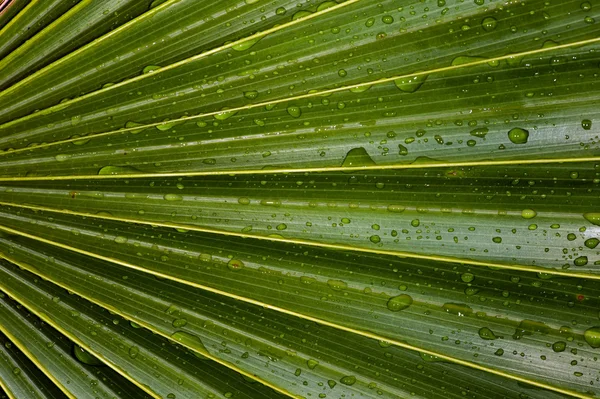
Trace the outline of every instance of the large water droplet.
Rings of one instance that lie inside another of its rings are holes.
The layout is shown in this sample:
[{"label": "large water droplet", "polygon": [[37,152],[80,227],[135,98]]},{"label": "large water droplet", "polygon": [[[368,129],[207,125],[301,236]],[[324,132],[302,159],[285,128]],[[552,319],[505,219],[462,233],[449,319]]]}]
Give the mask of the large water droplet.
[{"label": "large water droplet", "polygon": [[375,166],[376,164],[367,152],[363,147],[358,147],[350,150],[346,155],[342,163],[341,167],[354,167]]},{"label": "large water droplet", "polygon": [[479,330],[479,337],[485,340],[494,340],[498,338],[493,332],[492,330],[487,327],[484,327]]},{"label": "large water droplet", "polygon": [[102,168],[101,168],[98,173],[100,175],[116,175],[137,174],[141,172],[137,169],[132,167],[124,166],[106,166]]},{"label": "large water droplet", "polygon": [[244,51],[250,48],[256,44],[256,43],[262,39],[262,37],[258,37],[253,39],[247,40],[241,43],[238,43],[232,46],[232,49],[236,51]]},{"label": "large water droplet", "polygon": [[515,144],[523,144],[527,143],[529,137],[529,133],[527,130],[519,128],[512,128],[508,133],[508,137],[511,142]]},{"label": "large water droplet", "polygon": [[214,118],[218,120],[225,120],[235,115],[238,111],[225,111],[229,108],[226,107],[221,110],[224,111],[214,115]]},{"label": "large water droplet", "polygon": [[600,226],[600,213],[587,213],[582,216],[587,220],[587,221],[595,225],[596,225]]},{"label": "large water droplet", "polygon": [[413,302],[413,300],[411,296],[404,294],[403,294],[390,298],[387,303],[387,308],[392,311],[400,311],[405,309],[411,306]]},{"label": "large water droplet", "polygon": [[427,80],[428,75],[418,75],[411,77],[405,77],[397,79],[394,82],[398,89],[404,92],[412,93],[418,90],[423,84]]},{"label": "large water droplet", "polygon": [[104,366],[104,363],[96,357],[75,343],[73,347],[74,354],[77,360],[78,360],[82,363],[93,366]]},{"label": "large water droplet", "polygon": [[497,21],[495,18],[491,17],[487,17],[485,18],[484,18],[481,24],[482,28],[486,31],[489,32],[495,30],[497,26]]},{"label": "large water droplet", "polygon": [[243,268],[244,267],[244,263],[240,260],[235,259],[231,259],[228,263],[227,265],[229,269],[233,271],[237,271]]},{"label": "large water droplet", "polygon": [[356,377],[352,376],[345,376],[340,379],[340,383],[351,386],[352,385],[355,383],[356,383]]},{"label": "large water droplet", "polygon": [[302,112],[300,108],[296,106],[291,106],[287,108],[287,110],[288,114],[295,118],[297,118],[301,116],[302,114]]},{"label": "large water droplet", "polygon": [[596,326],[595,326],[588,329],[584,332],[584,338],[587,343],[593,348],[599,348],[600,346],[600,327]]}]

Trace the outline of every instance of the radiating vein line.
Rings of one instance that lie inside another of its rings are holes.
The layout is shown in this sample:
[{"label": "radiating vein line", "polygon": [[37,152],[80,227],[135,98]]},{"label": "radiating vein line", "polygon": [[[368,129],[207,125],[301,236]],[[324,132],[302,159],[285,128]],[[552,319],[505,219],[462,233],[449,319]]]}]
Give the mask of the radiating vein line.
[{"label": "radiating vein line", "polygon": [[[30,361],[35,364],[37,368],[53,382],[68,398],[73,399],[77,399],[61,382],[56,379],[52,373],[42,365],[38,359],[28,349],[7,327],[0,323],[0,330],[19,350],[25,354]],[[3,288],[1,285],[0,289],[13,298],[15,297]],[[0,257],[2,257],[1,253]]]},{"label": "radiating vein line", "polygon": [[[303,99],[329,95],[359,87],[379,85],[400,79],[404,79],[427,75],[452,71],[464,68],[482,65],[492,62],[497,62],[513,58],[518,58],[578,46],[583,46],[600,42],[600,37],[575,42],[512,54],[478,60],[462,64],[436,68],[412,73],[374,80],[362,83],[357,83],[336,88],[323,90],[317,90],[304,94],[231,108],[227,109],[226,112],[236,112]],[[27,147],[0,152],[0,156],[4,155],[50,147],[71,142],[96,138],[137,131],[162,125],[166,122],[162,121],[148,124],[141,124],[134,127],[126,128],[74,138],[41,144],[34,147]],[[224,113],[220,110],[169,120],[169,123],[187,122]],[[46,110],[31,115],[31,116],[43,114]],[[68,103],[63,103],[54,107],[63,107]],[[8,124],[0,125],[1,129]],[[81,99],[86,96],[83,96],[72,101]],[[352,2],[361,0],[348,0]],[[163,69],[159,69],[154,75]],[[114,85],[106,89],[118,86]],[[51,111],[53,107],[46,109]],[[257,34],[245,39],[256,36]],[[100,90],[91,94],[100,92]]]},{"label": "radiating vein line", "polygon": [[160,173],[109,174],[81,175],[32,176],[0,177],[0,182],[47,181],[86,180],[149,178],[188,177],[235,175],[268,174],[312,173],[327,172],[381,171],[388,170],[439,168],[473,167],[484,166],[503,166],[569,163],[596,162],[600,161],[600,156],[593,157],[565,158],[524,159],[501,161],[473,161],[406,164],[392,164],[369,166],[331,167],[265,169],[248,169],[193,172],[189,171]]},{"label": "radiating vein line", "polygon": [[[14,24],[24,15],[28,12],[30,8],[34,7],[35,4],[39,2],[39,0],[33,0],[28,4],[16,15],[1,29],[0,30],[0,37],[4,34],[6,34],[4,32],[9,29],[10,26]],[[11,0],[7,0],[7,3],[5,4],[0,3],[0,14],[7,9],[8,9],[8,7],[4,8],[3,5],[10,5]]]},{"label": "radiating vein line", "polygon": [[394,256],[404,258],[463,264],[467,264],[475,266],[490,267],[528,272],[549,274],[573,278],[586,278],[600,281],[600,274],[580,272],[565,272],[561,270],[516,264],[507,264],[488,261],[482,261],[438,255],[427,255],[403,251],[385,250],[341,244],[336,244],[300,239],[283,238],[242,233],[183,224],[125,218],[80,212],[64,209],[59,209],[41,206],[20,204],[0,201],[0,206],[10,206],[18,208],[55,213],[59,214],[114,221],[156,227],[154,226],[177,229],[182,229],[204,233],[277,242],[345,251]]},{"label": "radiating vein line", "polygon": [[[162,73],[211,55],[246,42],[256,40],[268,35],[306,21],[337,10],[358,2],[362,0],[346,0],[346,1],[320,11],[315,12],[311,14],[268,29],[215,48],[180,61],[160,68],[151,74],[143,74],[105,88],[100,89],[95,91],[28,115],[5,123],[0,125],[0,129],[11,126],[14,124],[53,112],[56,109],[63,109],[71,104],[79,102],[103,93],[149,77],[154,77]],[[78,53],[78,50],[61,59],[60,61],[70,58]],[[12,89],[12,87],[0,93],[0,98],[6,94]],[[168,2],[158,7],[165,6]],[[137,20],[133,19],[130,24]],[[180,0],[171,0],[175,2]],[[123,25],[125,28],[128,24]]]},{"label": "radiating vein line", "polygon": [[[95,300],[76,289],[72,289],[69,285],[58,282],[27,264],[13,259],[7,254],[0,252],[0,257],[39,276],[44,276],[45,279],[60,287],[68,290],[93,303],[114,313],[118,314],[126,320],[130,320],[169,340],[201,354],[206,357],[219,364],[273,389],[278,392],[295,399],[297,396],[253,374],[249,373],[230,363],[224,361],[208,352],[203,352],[193,347],[187,345],[156,329],[150,324],[138,319],[133,318],[122,312],[119,309]],[[33,309],[12,293],[7,292],[11,289],[5,289],[0,281],[0,289],[6,292],[12,297],[29,309],[33,313],[39,316],[38,312]],[[131,267],[134,269],[143,272],[144,268]],[[171,278],[166,275],[163,277],[175,281],[179,279]],[[61,330],[61,333],[69,337],[71,336]],[[162,398],[153,393],[152,397]],[[87,346],[78,344],[88,350]],[[119,374],[123,374],[119,370],[115,369]],[[158,273],[151,273],[155,275],[162,276]],[[48,244],[53,245],[50,240]],[[51,322],[45,321],[54,326]],[[0,225],[0,230],[4,227]],[[69,249],[67,247],[62,249]],[[93,354],[95,352],[89,351]],[[105,260],[100,258],[95,258]]]},{"label": "radiating vein line", "polygon": [[14,395],[3,380],[1,376],[0,377],[0,387],[8,397],[10,399],[20,399],[15,396]]},{"label": "radiating vein line", "polygon": [[[433,351],[373,333],[349,327],[277,306],[197,283],[162,273],[146,269],[137,265],[101,255],[64,244],[56,242],[0,225],[0,230],[25,237],[57,247],[136,270],[186,285],[195,287],[209,292],[255,305],[327,326],[340,330],[380,341],[388,342],[399,347],[438,358],[445,361],[496,375],[534,386],[581,399],[591,399],[593,397],[570,390],[547,384],[509,373]],[[6,257],[3,253],[1,257]]]}]

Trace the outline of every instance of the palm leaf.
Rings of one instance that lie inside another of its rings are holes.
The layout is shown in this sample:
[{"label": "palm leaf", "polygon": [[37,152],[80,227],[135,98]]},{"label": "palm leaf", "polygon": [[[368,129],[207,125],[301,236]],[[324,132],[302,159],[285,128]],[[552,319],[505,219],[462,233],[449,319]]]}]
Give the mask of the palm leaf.
[{"label": "palm leaf", "polygon": [[299,398],[451,398],[466,397],[514,398],[595,397],[598,393],[600,223],[598,107],[599,3],[595,1],[523,2],[434,0],[293,2],[289,1],[110,0],[106,1],[8,1],[0,11],[0,249],[0,340],[0,388],[6,397]]}]

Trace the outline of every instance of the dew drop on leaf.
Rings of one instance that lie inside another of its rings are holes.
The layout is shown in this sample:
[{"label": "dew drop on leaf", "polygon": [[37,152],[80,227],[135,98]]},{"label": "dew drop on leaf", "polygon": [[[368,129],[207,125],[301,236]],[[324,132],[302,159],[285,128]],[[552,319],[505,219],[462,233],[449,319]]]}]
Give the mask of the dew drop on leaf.
[{"label": "dew drop on leaf", "polygon": [[528,142],[529,134],[530,133],[526,130],[521,128],[512,128],[508,133],[508,137],[511,142],[515,144],[524,144]]},{"label": "dew drop on leaf", "polygon": [[413,302],[413,298],[406,294],[402,294],[397,296],[390,298],[387,303],[387,308],[392,311],[400,311],[405,309],[411,306]]}]

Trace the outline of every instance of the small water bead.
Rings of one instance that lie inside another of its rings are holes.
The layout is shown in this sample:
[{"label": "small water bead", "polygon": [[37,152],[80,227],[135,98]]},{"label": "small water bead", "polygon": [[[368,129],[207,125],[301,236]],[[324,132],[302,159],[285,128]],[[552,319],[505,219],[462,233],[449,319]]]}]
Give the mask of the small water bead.
[{"label": "small water bead", "polygon": [[338,74],[340,77],[344,77],[347,76],[347,71],[343,69],[340,69],[338,72]]},{"label": "small water bead", "polygon": [[553,342],[552,348],[554,352],[561,352],[565,351],[567,345],[566,342],[562,341],[558,341],[554,343]]},{"label": "small water bead", "polygon": [[521,213],[522,218],[527,219],[531,219],[537,216],[537,212],[531,209],[523,209]]},{"label": "small water bead", "polygon": [[183,199],[183,197],[181,195],[177,194],[166,194],[162,197],[167,201],[182,201]]},{"label": "small water bead", "polygon": [[497,21],[495,18],[491,17],[487,17],[485,18],[484,18],[481,24],[482,28],[487,32],[489,32],[495,30],[497,26]]},{"label": "small water bead", "polygon": [[55,156],[55,160],[59,162],[63,162],[66,161],[71,158],[71,155],[65,154],[60,154]]},{"label": "small water bead", "polygon": [[382,17],[382,22],[386,24],[392,24],[394,22],[394,18],[390,15],[386,15]]},{"label": "small water bead", "polygon": [[411,306],[413,302],[413,298],[406,294],[403,294],[390,298],[387,303],[387,308],[394,312],[403,310]]},{"label": "small water bead", "polygon": [[116,238],[115,236],[114,242],[121,244],[127,243],[128,239],[127,237],[121,236],[117,236]]},{"label": "small water bead", "polygon": [[477,128],[471,131],[470,134],[471,135],[480,138],[484,138],[487,134],[489,131],[490,130],[486,127],[481,127],[483,128]]},{"label": "small water bead", "polygon": [[256,38],[251,39],[232,45],[232,49],[236,51],[243,51],[247,50],[252,47],[259,41],[263,38],[262,37],[258,37]]},{"label": "small water bead", "polygon": [[128,351],[130,357],[134,359],[139,355],[139,348],[136,346],[131,346]]},{"label": "small water bead", "polygon": [[245,266],[243,262],[240,260],[235,259],[231,259],[228,263],[227,266],[229,270],[236,271],[240,270]]},{"label": "small water bead", "polygon": [[381,240],[380,236],[376,235],[371,235],[373,236],[369,236],[371,237],[369,238],[372,243],[376,244],[380,242]]},{"label": "small water bead", "polygon": [[142,71],[143,74],[153,73],[161,69],[161,67],[159,66],[154,65],[150,65],[145,67],[144,67]]},{"label": "small water bead", "polygon": [[245,98],[250,99],[248,100],[253,100],[257,98],[259,93],[257,92],[259,91],[247,91],[243,93]]},{"label": "small water bead", "polygon": [[584,119],[581,124],[583,129],[586,130],[591,130],[592,126],[592,121],[588,119]]},{"label": "small water bead", "polygon": [[472,282],[475,278],[474,274],[470,273],[463,273],[461,276],[461,280],[466,283],[468,283]]},{"label": "small water bead", "polygon": [[514,144],[524,144],[528,142],[529,134],[530,133],[526,130],[521,128],[512,128],[508,133],[508,137],[510,141]]},{"label": "small water bead", "polygon": [[586,256],[578,256],[574,261],[574,265],[577,266],[584,266],[588,264],[588,257]]},{"label": "small water bead", "polygon": [[287,111],[289,115],[295,118],[299,118],[302,114],[302,112],[300,108],[296,106],[291,106],[287,108]]},{"label": "small water bead", "polygon": [[175,319],[172,323],[173,327],[178,328],[185,326],[187,324],[187,320],[183,318],[178,318],[180,319]]},{"label": "small water bead", "polygon": [[225,120],[235,115],[238,111],[227,111],[228,107],[224,107],[220,113],[214,115],[214,118],[218,120]]},{"label": "small water bead", "polygon": [[478,332],[480,337],[481,338],[485,340],[495,340],[499,338],[494,334],[492,330],[486,327],[482,327]]},{"label": "small water bead", "polygon": [[345,376],[340,379],[340,383],[350,386],[356,383],[356,377],[352,376]]},{"label": "small water bead", "polygon": [[306,362],[310,370],[315,369],[319,364],[318,360],[310,359]]}]

